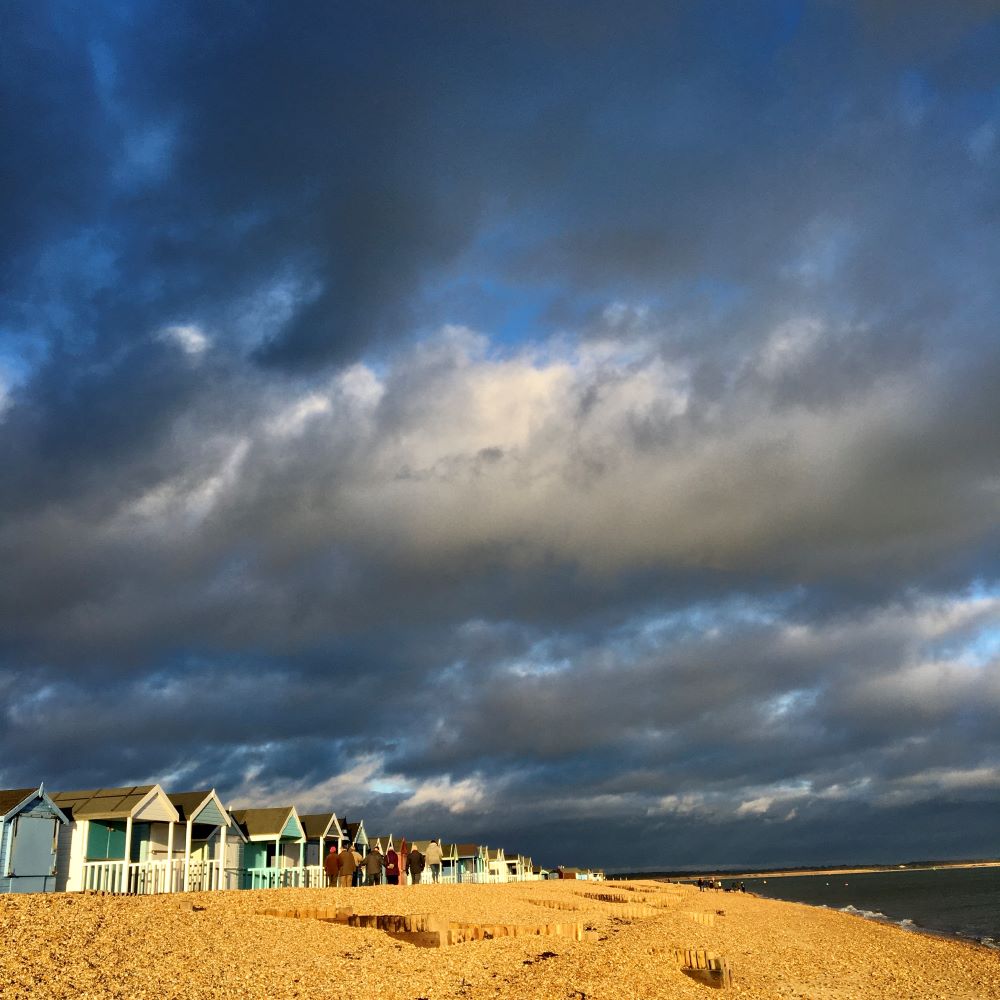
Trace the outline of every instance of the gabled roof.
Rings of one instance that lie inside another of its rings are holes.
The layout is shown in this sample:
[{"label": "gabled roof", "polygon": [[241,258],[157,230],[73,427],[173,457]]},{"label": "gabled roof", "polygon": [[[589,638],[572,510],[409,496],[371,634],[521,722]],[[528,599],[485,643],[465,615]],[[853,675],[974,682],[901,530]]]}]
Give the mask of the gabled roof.
[{"label": "gabled roof", "polygon": [[40,797],[54,810],[62,822],[68,822],[67,817],[44,790],[44,783],[35,788],[0,790],[0,818],[12,817]]},{"label": "gabled roof", "polygon": [[502,847],[497,849],[488,849],[487,853],[490,861],[501,860],[501,859],[506,860]]},{"label": "gabled roof", "polygon": [[365,843],[368,839],[364,829],[363,820],[356,823],[341,823],[341,829],[352,843],[356,843],[359,834],[365,833]]},{"label": "gabled roof", "polygon": [[[177,793],[171,793],[167,796],[178,812],[180,822],[186,822],[190,819],[197,822],[200,814],[213,804],[226,820],[226,826],[231,825],[230,817],[214,789]],[[210,813],[216,811],[209,808]]]},{"label": "gabled roof", "polygon": [[133,818],[158,798],[162,799],[162,807],[155,816],[156,819],[178,821],[177,811],[159,785],[147,785],[53,793],[51,799],[72,820],[93,819],[104,820]]},{"label": "gabled roof", "polygon": [[290,820],[299,820],[293,806],[280,807],[236,810],[231,811],[232,818],[242,826],[249,840],[276,839],[282,836]]},{"label": "gabled roof", "polygon": [[306,836],[310,840],[317,840],[321,838],[327,838],[332,833],[339,836],[342,832],[335,813],[328,813],[301,815],[299,818]]},{"label": "gabled roof", "polygon": [[457,857],[473,857],[481,855],[484,849],[479,845],[471,843],[460,843],[454,845]]}]

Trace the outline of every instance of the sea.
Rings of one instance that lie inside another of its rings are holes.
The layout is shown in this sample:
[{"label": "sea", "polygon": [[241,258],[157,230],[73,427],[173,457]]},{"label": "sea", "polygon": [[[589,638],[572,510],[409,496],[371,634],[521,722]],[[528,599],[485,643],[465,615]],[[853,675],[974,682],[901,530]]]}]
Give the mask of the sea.
[{"label": "sea", "polygon": [[[1000,951],[1000,867],[946,868],[772,877],[766,876],[743,878],[747,891],[769,897],[836,909],[865,919],[896,924],[909,930],[929,932],[969,940]],[[723,885],[733,881],[722,876]]]}]

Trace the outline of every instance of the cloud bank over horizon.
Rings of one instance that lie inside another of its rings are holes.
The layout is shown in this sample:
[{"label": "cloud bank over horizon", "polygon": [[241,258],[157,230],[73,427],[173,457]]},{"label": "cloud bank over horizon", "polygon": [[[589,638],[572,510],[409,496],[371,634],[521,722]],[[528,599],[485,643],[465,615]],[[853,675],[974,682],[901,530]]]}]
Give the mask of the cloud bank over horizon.
[{"label": "cloud bank over horizon", "polygon": [[1000,755],[1000,343],[997,320],[1000,20],[972,3],[947,16],[915,4],[886,23],[878,5],[764,4],[752,16],[708,4],[611,16],[601,5],[520,12],[485,4],[475,17],[448,3],[370,9],[96,5],[87,11],[52,1],[18,13],[0,54],[0,126],[14,139],[3,176],[0,325],[0,785],[97,786],[156,780],[175,788],[213,785],[233,804],[287,803],[365,816],[366,827],[494,842],[544,861],[629,867],[877,860],[995,854]]}]

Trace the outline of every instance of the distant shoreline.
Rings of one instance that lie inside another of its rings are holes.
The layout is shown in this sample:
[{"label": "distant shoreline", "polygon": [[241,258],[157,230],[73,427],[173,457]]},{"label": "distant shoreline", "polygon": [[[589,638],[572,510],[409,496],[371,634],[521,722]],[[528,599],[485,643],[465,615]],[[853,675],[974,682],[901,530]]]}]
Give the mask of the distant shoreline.
[{"label": "distant shoreline", "polygon": [[769,872],[759,872],[728,874],[716,874],[716,878],[772,878],[840,874],[883,873],[895,873],[918,871],[966,869],[1000,867],[1000,861],[902,866],[810,869],[806,870],[784,870]]},{"label": "distant shoreline", "polygon": [[1000,860],[983,860],[979,861],[945,862],[930,862],[923,864],[852,866],[839,867],[742,871],[718,869],[706,869],[690,872],[608,874],[608,879],[646,879],[657,881],[687,882],[702,878],[729,879],[748,879],[824,875],[903,872],[987,868],[1000,867]]}]

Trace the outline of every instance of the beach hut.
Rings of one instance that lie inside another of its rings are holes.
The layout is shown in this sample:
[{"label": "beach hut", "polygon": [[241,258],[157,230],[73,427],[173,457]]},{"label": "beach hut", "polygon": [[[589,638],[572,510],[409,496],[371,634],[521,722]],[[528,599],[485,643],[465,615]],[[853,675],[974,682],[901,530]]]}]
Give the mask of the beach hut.
[{"label": "beach hut", "polygon": [[98,890],[119,893],[146,894],[172,891],[176,883],[173,835],[180,816],[163,789],[158,784],[53,793],[51,798],[68,819],[59,830],[56,889],[60,891]]},{"label": "beach hut", "polygon": [[44,790],[44,784],[35,788],[0,790],[0,892],[47,892],[56,890],[57,831],[69,821]]},{"label": "beach hut", "polygon": [[321,887],[325,886],[324,858],[330,846],[335,846],[339,852],[345,838],[337,817],[332,811],[327,813],[302,815],[300,818],[306,838],[305,851],[305,882],[308,887]]},{"label": "beach hut", "polygon": [[441,843],[442,853],[442,871],[441,876],[442,882],[453,883],[457,883],[458,861],[457,845],[453,843],[449,844]]},{"label": "beach hut", "polygon": [[505,856],[505,860],[507,872],[507,881],[521,881],[523,873],[523,860],[520,855]]},{"label": "beach hut", "polygon": [[175,865],[177,883],[173,886],[173,890],[194,891],[208,891],[225,887],[224,874],[227,840],[232,820],[214,789],[169,794],[170,803],[177,809],[179,818],[172,842],[177,850],[183,843],[183,853],[179,866]]},{"label": "beach hut", "polygon": [[243,866],[241,888],[258,888],[299,887],[303,884],[304,859],[306,838],[300,819],[293,805],[280,807],[233,810],[231,816],[241,829],[246,841],[243,851]]},{"label": "beach hut", "polygon": [[500,848],[498,849],[488,849],[487,854],[487,868],[488,882],[504,883],[508,881],[508,871],[504,849]]},{"label": "beach hut", "polygon": [[459,843],[454,845],[455,873],[457,882],[483,882],[487,880],[487,850],[484,846],[471,843]]}]

